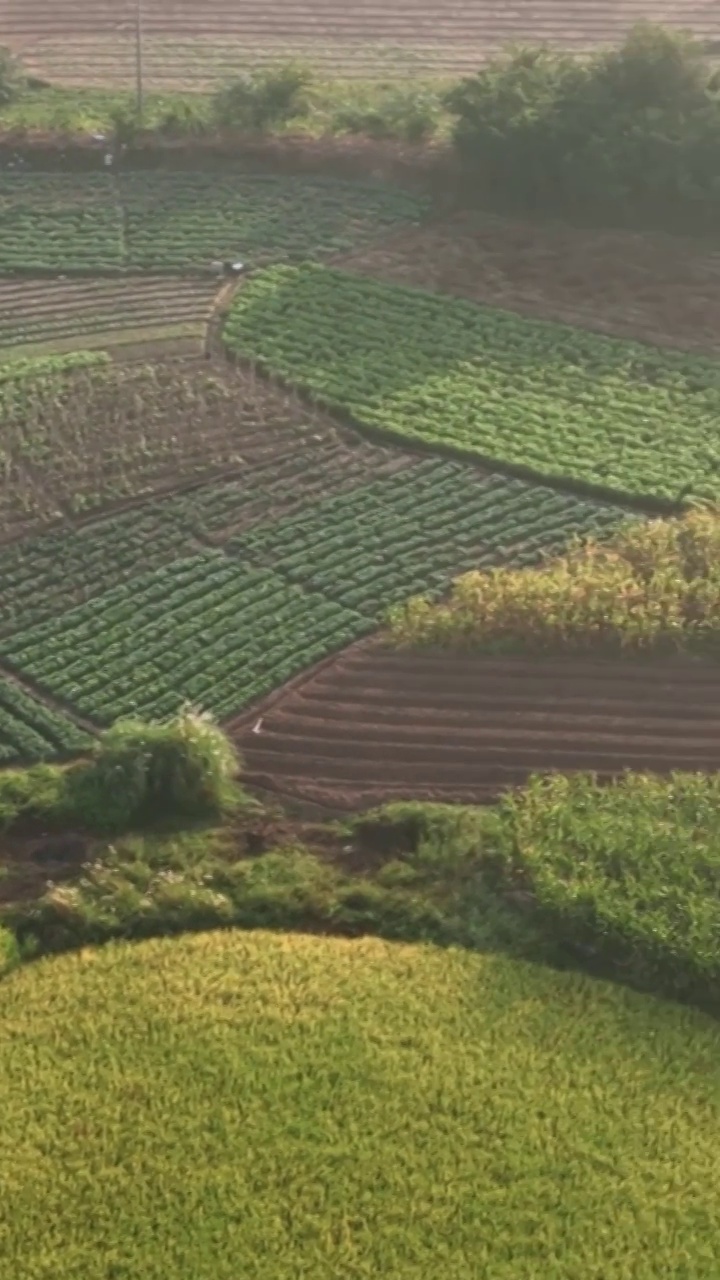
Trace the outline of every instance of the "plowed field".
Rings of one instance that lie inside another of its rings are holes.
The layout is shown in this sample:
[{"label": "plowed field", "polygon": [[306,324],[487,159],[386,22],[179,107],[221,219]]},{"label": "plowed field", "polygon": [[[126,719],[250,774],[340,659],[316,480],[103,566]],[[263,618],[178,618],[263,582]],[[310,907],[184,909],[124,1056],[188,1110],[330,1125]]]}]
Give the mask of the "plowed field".
[{"label": "plowed field", "polygon": [[612,660],[503,658],[399,653],[373,643],[355,646],[236,725],[236,736],[251,780],[257,785],[337,809],[361,808],[392,799],[417,798],[464,802],[486,802],[536,772],[592,770],[607,778],[628,769],[666,773],[677,769],[711,771],[720,768],[720,669],[681,659],[632,663]]},{"label": "plowed field", "polygon": [[511,6],[496,0],[445,0],[441,6],[425,0],[358,0],[349,6],[341,0],[209,0],[201,5],[191,0],[114,0],[4,0],[0,13],[0,44],[8,44],[22,53],[30,68],[57,81],[104,84],[133,83],[136,16],[139,8],[144,34],[144,63],[148,85],[199,84],[264,60],[301,56],[330,71],[359,76],[436,71],[471,71],[489,54],[511,42],[546,42],[563,48],[582,50],[618,40],[637,20],[646,19],[693,31],[699,38],[720,39],[720,8],[717,0],[589,0],[575,6],[561,0],[518,0]]}]

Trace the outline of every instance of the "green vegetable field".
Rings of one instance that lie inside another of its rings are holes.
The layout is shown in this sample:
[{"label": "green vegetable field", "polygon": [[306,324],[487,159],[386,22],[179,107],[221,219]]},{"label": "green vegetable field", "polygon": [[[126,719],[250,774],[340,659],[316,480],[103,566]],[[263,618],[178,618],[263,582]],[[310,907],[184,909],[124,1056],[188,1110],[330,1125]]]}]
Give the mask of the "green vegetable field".
[{"label": "green vegetable field", "polygon": [[676,503],[686,498],[716,499],[720,494],[720,453],[716,436],[720,417],[720,364],[708,358],[657,349],[477,306],[473,303],[396,287],[311,264],[277,266],[255,276],[237,295],[224,334],[229,350],[304,389],[319,402],[348,413],[358,425],[379,430],[389,437],[449,449],[566,485],[577,484],[607,493]]},{"label": "green vegetable field", "polygon": [[4,174],[0,198],[0,273],[73,274],[117,274],[128,270],[176,273],[206,267],[212,259],[239,258],[251,266],[281,259],[302,259],[349,250],[404,224],[418,222],[425,210],[425,201],[389,187],[310,178],[259,176],[231,170],[211,175],[200,172],[156,172],[48,174],[44,173]]},{"label": "green vegetable field", "polygon": [[403,1280],[441,1274],[457,1280],[510,1280],[537,1275],[553,1280],[710,1278],[720,1229],[718,1115],[720,1041],[716,1024],[701,1015],[586,978],[492,955],[382,942],[226,931],[103,948],[41,961],[9,976],[0,987],[0,1107],[0,1270],[29,1280],[107,1280],[107,1276],[184,1280],[285,1280],[377,1276]]},{"label": "green vegetable field", "polygon": [[[6,585],[0,605],[0,662],[100,725],[133,711],[152,718],[171,715],[187,700],[227,718],[314,662],[376,628],[389,607],[418,590],[437,595],[456,573],[470,565],[504,563],[530,564],[565,544],[574,534],[606,532],[624,516],[621,511],[516,480],[483,474],[462,463],[399,456],[389,472],[384,451],[367,448],[362,471],[345,491],[319,498],[311,488],[300,508],[273,520],[251,480],[217,481],[81,527],[40,533],[0,549],[0,572]],[[296,495],[306,466],[330,487],[336,474],[333,455],[284,458],[287,492]],[[196,538],[216,540],[214,549],[194,550]],[[261,500],[249,514],[246,506],[250,495]],[[282,499],[276,487],[270,501]]]},{"label": "green vegetable field", "polygon": [[54,711],[10,680],[0,678],[0,765],[20,758],[29,762],[45,760],[54,756],[76,754],[90,746],[91,738],[62,713]]}]

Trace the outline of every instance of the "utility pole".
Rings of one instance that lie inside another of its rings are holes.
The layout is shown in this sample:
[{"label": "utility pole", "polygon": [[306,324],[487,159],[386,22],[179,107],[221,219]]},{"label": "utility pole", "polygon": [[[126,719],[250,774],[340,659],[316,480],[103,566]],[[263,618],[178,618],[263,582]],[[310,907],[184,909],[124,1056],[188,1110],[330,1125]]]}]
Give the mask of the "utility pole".
[{"label": "utility pole", "polygon": [[143,19],[142,0],[136,0],[135,26],[136,44],[136,105],[138,120],[142,123],[144,104],[143,81]]}]

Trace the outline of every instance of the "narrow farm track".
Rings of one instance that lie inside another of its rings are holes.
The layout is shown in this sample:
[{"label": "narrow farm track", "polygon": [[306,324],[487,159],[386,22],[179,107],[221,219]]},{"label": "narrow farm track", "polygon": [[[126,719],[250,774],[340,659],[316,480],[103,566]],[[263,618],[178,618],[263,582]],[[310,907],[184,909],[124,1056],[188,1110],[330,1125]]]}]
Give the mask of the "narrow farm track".
[{"label": "narrow farm track", "polygon": [[623,662],[612,660],[441,655],[395,652],[376,642],[356,645],[234,725],[234,735],[245,760],[247,780],[259,786],[336,809],[361,808],[392,799],[413,798],[461,802],[487,802],[535,772],[592,770],[607,778],[628,769],[666,773],[677,769],[714,771],[720,768],[720,669],[685,660]]},{"label": "narrow farm track", "polygon": [[[441,8],[424,0],[359,0],[351,6],[337,0],[211,0],[198,7],[195,0],[143,0],[144,58],[148,86],[199,85],[237,71],[237,67],[285,57],[304,57],[325,71],[356,76],[471,71],[489,55],[511,42],[545,42],[576,51],[617,41],[638,20],[645,19],[688,30],[709,41],[720,39],[720,4],[715,0],[594,0],[575,7],[557,0],[517,0],[511,7],[496,0],[445,0]],[[7,44],[23,55],[31,69],[60,82],[102,84],[131,83],[134,73],[135,0],[4,0],[0,16],[0,44]]]}]

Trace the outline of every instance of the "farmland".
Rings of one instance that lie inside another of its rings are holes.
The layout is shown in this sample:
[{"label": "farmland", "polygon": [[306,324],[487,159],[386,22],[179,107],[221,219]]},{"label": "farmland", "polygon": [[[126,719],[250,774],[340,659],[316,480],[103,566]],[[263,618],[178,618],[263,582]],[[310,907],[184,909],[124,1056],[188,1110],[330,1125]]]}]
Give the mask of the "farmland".
[{"label": "farmland", "polygon": [[[720,519],[690,502],[717,494],[720,385],[712,284],[686,245],[632,310],[615,276],[594,294],[573,282],[587,238],[573,239],[563,275],[558,243],[532,279],[512,281],[506,228],[493,244],[426,218],[425,201],[384,186],[254,176],[229,168],[206,173],[10,174],[0,194],[0,1029],[10,1050],[0,1081],[0,1271],[30,1280],[177,1276],[177,1280],[358,1276],[549,1277],[704,1275],[717,1238],[717,942],[720,673],[717,662]],[[242,258],[248,271],[221,286],[207,269],[214,258]],[[664,252],[656,241],[633,278],[648,279]],[[656,993],[696,1004],[705,1014],[655,1000]]]},{"label": "farmland", "polygon": [[92,738],[61,712],[52,710],[13,681],[0,677],[0,764],[7,763],[19,758],[29,762],[36,762],[79,753],[89,746]]},{"label": "farmland", "polygon": [[425,292],[404,289],[311,264],[295,267],[279,265],[255,276],[236,297],[224,334],[230,350],[309,392],[320,403],[346,412],[357,425],[379,431],[387,438],[423,443],[513,467],[539,478],[584,486],[607,494],[677,503],[687,497],[716,499],[720,491],[715,431],[720,405],[719,365],[712,360],[622,341]]},{"label": "farmland", "polygon": [[[195,362],[127,366],[109,364],[106,356],[77,353],[73,356],[11,363],[0,376],[0,404],[3,416],[4,475],[0,476],[0,541],[10,539],[20,530],[86,514],[104,506],[195,483],[209,473],[245,475],[247,482],[222,487],[223,500],[211,513],[215,521],[224,501],[239,521],[241,505],[247,519],[262,513],[268,500],[279,510],[326,482],[341,488],[383,453],[340,434],[327,416],[247,371]],[[384,463],[392,468],[403,460],[390,457]]]},{"label": "farmland", "polygon": [[239,259],[252,266],[284,259],[304,259],[347,251],[405,223],[418,222],[424,211],[424,202],[402,191],[378,185],[361,186],[330,180],[255,175],[229,169],[212,176],[212,196],[208,198],[208,175],[201,172],[122,172],[117,176],[100,173],[4,173],[0,201],[0,273],[110,275],[139,270],[174,274],[206,270],[212,260]]},{"label": "farmland", "polygon": [[0,1139],[0,1257],[6,1272],[21,1263],[24,1280],[45,1280],[59,1264],[68,1277],[105,1280],[108,1256],[122,1258],[123,1269],[153,1280],[166,1276],[169,1258],[177,1280],[223,1280],[241,1274],[264,1280],[289,1280],[305,1272],[321,1280],[362,1271],[406,1280],[435,1271],[441,1241],[443,1264],[456,1280],[476,1280],[478,1259],[500,1280],[551,1268],[557,1280],[596,1277],[631,1266],[638,1280],[653,1280],[663,1270],[700,1276],[717,1230],[717,1027],[702,1015],[569,973],[454,948],[226,931],[94,949],[41,961],[12,976],[0,988],[0,1022],[4,1062],[0,1095],[5,1122]]},{"label": "farmland", "polygon": [[[190,0],[143,0],[144,68],[150,85],[163,89],[180,86],[199,88],[236,73],[237,69],[293,57],[307,59],[327,74],[377,78],[424,73],[472,72],[488,55],[511,43],[546,42],[564,49],[585,50],[616,41],[633,22],[643,17],[695,32],[700,37],[718,38],[718,21],[714,7],[691,0],[638,0],[628,9],[604,2],[569,11],[558,3],[540,7],[526,0],[511,6],[479,6],[470,0],[446,0],[440,14],[424,0],[395,0],[384,6],[365,0],[349,9],[337,0],[267,0],[238,4],[236,0],[213,0],[200,11]],[[69,84],[130,85],[134,77],[135,4],[130,0],[55,0],[51,10],[43,0],[5,0],[0,18],[0,43],[15,47],[36,74]]]},{"label": "farmland", "polygon": [[[360,445],[357,456],[338,439],[330,449],[313,440],[306,456],[299,440],[293,452],[276,454],[279,473],[264,490],[261,478],[271,472],[267,453],[233,480],[220,480],[77,529],[60,529],[9,545],[0,554],[0,570],[7,585],[0,610],[0,662],[80,711],[98,726],[135,711],[153,717],[171,714],[184,701],[196,702],[226,719],[335,650],[376,628],[388,607],[418,590],[438,595],[461,568],[482,563],[532,564],[576,534],[607,531],[625,515],[622,511],[497,476],[487,476],[460,463],[422,460]],[[323,497],[322,483],[337,490]],[[311,485],[303,494],[303,474]]]},{"label": "farmland", "polygon": [[420,226],[344,256],[337,262],[346,271],[376,277],[384,282],[463,297],[479,303],[655,345],[720,355],[720,252],[693,239],[659,233],[596,229],[476,213]]},{"label": "farmland", "polygon": [[435,801],[474,804],[495,800],[506,788],[521,786],[534,772],[591,770],[606,779],[631,769],[661,774],[679,770],[716,772],[720,767],[720,674],[715,666],[697,668],[681,660],[646,659],[642,664],[604,659],[560,660],[556,657],[478,657],[438,652],[402,652],[374,642],[358,644],[295,685],[263,710],[262,733],[253,733],[254,717],[241,720],[234,729],[251,780],[263,788],[336,810],[358,810],[418,793]]},{"label": "farmland", "polygon": [[198,279],[144,276],[130,281],[85,278],[79,281],[0,279],[0,364],[19,358],[98,347],[122,357],[146,351],[149,342],[155,355],[201,354],[217,291],[216,283]]}]

